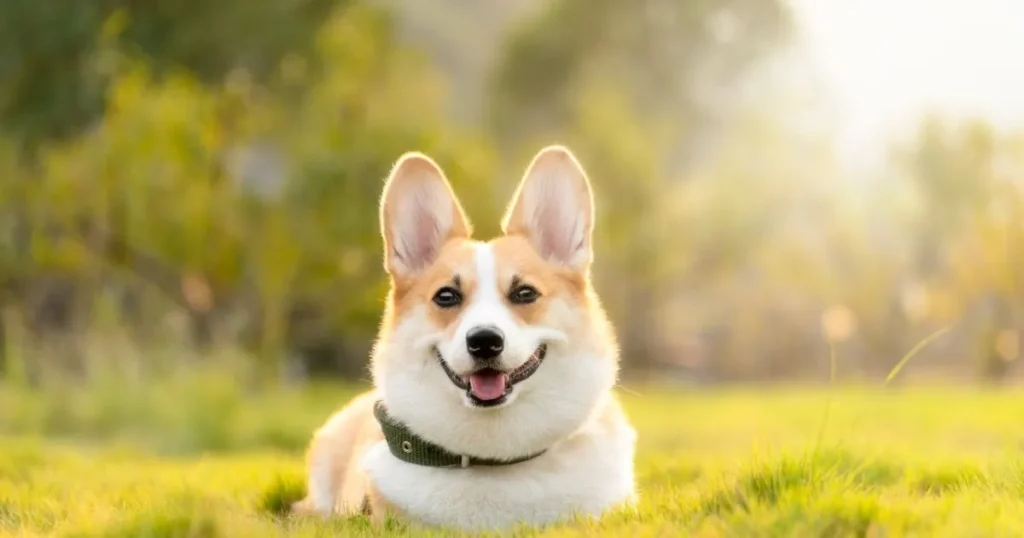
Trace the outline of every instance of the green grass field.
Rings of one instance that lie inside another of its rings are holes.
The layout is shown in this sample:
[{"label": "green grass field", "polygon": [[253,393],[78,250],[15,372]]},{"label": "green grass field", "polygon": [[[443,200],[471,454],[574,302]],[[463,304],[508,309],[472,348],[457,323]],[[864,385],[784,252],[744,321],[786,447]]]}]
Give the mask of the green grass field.
[{"label": "green grass field", "polygon": [[[599,522],[583,522],[542,530],[523,529],[520,535],[589,536],[997,536],[1024,535],[1024,459],[1020,455],[1024,434],[1024,395],[1013,391],[954,388],[856,389],[798,388],[662,389],[627,386],[620,392],[640,435],[637,469],[643,503],[638,513],[614,513]],[[392,523],[382,532],[361,518],[328,522],[282,517],[282,508],[303,494],[303,451],[310,431],[359,387],[320,386],[299,392],[284,390],[248,397],[230,381],[212,374],[136,385],[113,382],[55,388],[43,394],[0,385],[0,534],[7,536],[316,536],[423,535],[423,531]]]}]

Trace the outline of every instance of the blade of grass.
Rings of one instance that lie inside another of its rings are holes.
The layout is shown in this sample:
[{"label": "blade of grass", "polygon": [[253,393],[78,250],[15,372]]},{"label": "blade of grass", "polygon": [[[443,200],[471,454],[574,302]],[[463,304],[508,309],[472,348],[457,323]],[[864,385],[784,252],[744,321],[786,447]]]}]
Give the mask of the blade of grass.
[{"label": "blade of grass", "polygon": [[818,431],[812,457],[816,460],[824,437],[825,429],[829,420],[834,391],[834,387],[837,376],[837,361],[835,345],[832,339],[828,339],[830,364],[830,378],[828,395],[825,404],[821,424]]},{"label": "blade of grass", "polygon": [[952,329],[953,325],[949,325],[933,333],[922,340],[909,351],[893,368],[888,375],[883,386],[888,386],[890,382],[894,379],[910,360],[926,346],[939,337]]}]

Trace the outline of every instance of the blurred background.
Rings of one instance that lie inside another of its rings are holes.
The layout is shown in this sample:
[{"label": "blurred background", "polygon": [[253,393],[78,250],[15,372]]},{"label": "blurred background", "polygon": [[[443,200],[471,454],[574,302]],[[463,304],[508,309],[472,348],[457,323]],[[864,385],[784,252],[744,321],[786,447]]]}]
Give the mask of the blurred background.
[{"label": "blurred background", "polygon": [[596,282],[622,340],[624,378],[698,384],[783,381],[828,382],[832,356],[840,381],[882,380],[911,348],[940,331],[907,366],[900,379],[948,379],[999,384],[1017,375],[1024,317],[1024,69],[1016,54],[1024,49],[1024,7],[1011,1],[839,0],[505,0],[243,0],[155,2],[5,0],[0,8],[0,383],[19,387],[75,386],[100,376],[118,376],[115,391],[178,371],[224,366],[243,384],[300,384],[319,379],[367,380],[368,355],[381,315],[386,288],[376,205],[388,169],[404,150],[422,150],[440,161],[482,237],[497,234],[499,217],[530,157],[545,143],[569,144],[592,177],[598,203]]}]

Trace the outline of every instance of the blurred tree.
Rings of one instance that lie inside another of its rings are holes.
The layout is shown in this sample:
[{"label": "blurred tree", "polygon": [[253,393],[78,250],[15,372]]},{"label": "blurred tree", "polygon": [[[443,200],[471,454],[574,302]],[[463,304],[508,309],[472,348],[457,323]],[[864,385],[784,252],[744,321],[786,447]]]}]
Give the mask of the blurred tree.
[{"label": "blurred tree", "polygon": [[547,4],[547,0],[504,0],[500,2],[481,2],[474,0],[433,0],[427,3],[420,0],[372,0],[389,8],[395,17],[398,37],[405,43],[424,51],[449,83],[451,98],[448,103],[448,116],[451,120],[471,124],[479,124],[487,95],[487,76],[489,70],[501,53],[508,33],[523,20]]},{"label": "blurred tree", "polygon": [[924,279],[942,282],[953,289],[960,302],[964,319],[976,340],[972,355],[978,357],[981,374],[985,379],[996,381],[1008,374],[1008,361],[997,344],[1004,331],[1018,331],[1024,299],[1020,267],[1024,260],[1024,187],[1020,180],[1024,171],[1024,136],[998,132],[983,121],[948,122],[935,117],[922,119],[916,138],[908,146],[896,149],[897,162],[916,188],[920,199],[917,273]]},{"label": "blurred tree", "polygon": [[[55,327],[71,335],[89,328],[97,304],[110,295],[121,298],[121,323],[137,330],[158,326],[174,312],[185,312],[192,341],[204,346],[241,341],[261,356],[265,375],[275,374],[286,356],[297,354],[310,366],[360,376],[379,320],[384,283],[376,207],[384,177],[402,152],[415,148],[433,155],[446,170],[472,217],[497,214],[486,177],[492,165],[488,146],[480,137],[443,128],[443,92],[436,76],[421,56],[395,44],[389,13],[366,4],[352,3],[334,12],[314,38],[311,58],[290,55],[262,84],[248,76],[231,76],[214,85],[184,69],[162,73],[118,41],[96,52],[109,78],[106,109],[90,129],[71,140],[43,144],[36,167],[22,168],[7,160],[26,181],[2,183],[0,216],[23,207],[28,241],[22,254],[3,259],[2,273],[18,281],[19,296],[1,298],[27,312],[34,311],[30,290],[64,290],[45,278],[51,275],[72,289],[60,311],[79,324]],[[486,233],[491,219],[480,218],[478,227]]]},{"label": "blurred tree", "polygon": [[308,52],[312,37],[332,9],[352,3],[348,0],[178,0],[171,2],[125,2],[118,0],[100,0],[85,2],[61,2],[26,0],[6,0],[0,3],[0,125],[29,147],[50,138],[70,136],[96,119],[102,110],[105,84],[101,75],[90,65],[91,55],[110,16],[120,12],[125,26],[120,36],[125,47],[148,58],[157,73],[183,67],[206,82],[218,82],[231,71],[242,68],[257,80],[265,80],[287,54]]},{"label": "blurred tree", "polygon": [[681,312],[689,327],[676,322],[674,338],[687,331],[712,336],[704,339],[704,374],[712,378],[756,378],[790,376],[816,371],[822,342],[816,317],[824,296],[830,290],[822,282],[828,273],[823,255],[824,233],[836,196],[836,183],[829,180],[837,168],[828,140],[813,132],[803,132],[785,119],[804,106],[766,91],[759,102],[737,108],[737,119],[709,164],[676,187],[661,186],[661,196],[676,198],[667,210],[675,214],[674,225],[664,231],[655,249],[671,249],[679,264],[662,276],[663,289],[658,295],[662,306],[654,319],[663,318],[666,304]]},{"label": "blurred tree", "polygon": [[939,118],[932,116],[921,120],[916,137],[909,148],[897,148],[894,153],[895,162],[914,184],[921,201],[920,239],[918,245],[918,269],[924,277],[942,272],[942,247],[951,233],[963,228],[976,212],[983,208],[992,195],[991,175],[989,171],[992,162],[995,140],[991,127],[983,123],[976,122],[954,127],[948,125]]},{"label": "blurred tree", "polygon": [[778,0],[718,0],[695,2],[676,0],[644,0],[636,2],[609,0],[558,0],[513,33],[492,77],[491,122],[504,143],[515,143],[558,128],[570,121],[578,94],[587,86],[613,82],[623,91],[634,111],[648,117],[669,118],[673,127],[668,154],[660,158],[688,155],[701,137],[731,109],[743,76],[786,42],[792,25],[786,3]]}]

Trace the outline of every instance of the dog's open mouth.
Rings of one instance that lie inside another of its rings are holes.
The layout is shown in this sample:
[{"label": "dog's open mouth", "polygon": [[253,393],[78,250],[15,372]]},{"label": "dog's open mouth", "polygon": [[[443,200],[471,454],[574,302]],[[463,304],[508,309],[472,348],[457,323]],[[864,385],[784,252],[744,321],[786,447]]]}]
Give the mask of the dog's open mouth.
[{"label": "dog's open mouth", "polygon": [[434,352],[442,368],[454,385],[466,391],[468,397],[476,405],[483,407],[495,406],[504,403],[515,385],[529,378],[538,370],[546,355],[546,344],[541,344],[524,364],[510,372],[489,368],[483,368],[465,376],[461,376],[452,371],[440,352],[435,347]]}]

